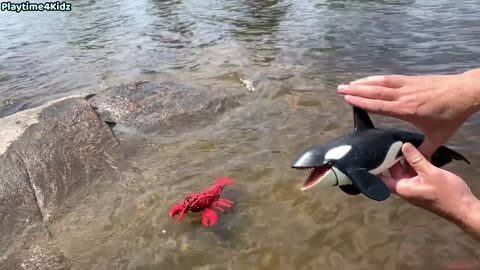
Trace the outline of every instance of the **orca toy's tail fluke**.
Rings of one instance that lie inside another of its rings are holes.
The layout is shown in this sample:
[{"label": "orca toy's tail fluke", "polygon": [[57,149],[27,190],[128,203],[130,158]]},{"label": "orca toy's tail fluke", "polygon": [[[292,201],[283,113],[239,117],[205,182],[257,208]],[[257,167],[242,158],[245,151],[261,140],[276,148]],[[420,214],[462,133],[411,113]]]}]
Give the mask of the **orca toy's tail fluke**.
[{"label": "orca toy's tail fluke", "polygon": [[437,167],[441,167],[453,161],[454,160],[462,160],[469,164],[471,164],[469,160],[459,153],[445,146],[440,146],[432,155],[432,164]]},{"label": "orca toy's tail fluke", "polygon": [[[469,164],[471,164],[469,160],[461,154],[448,147],[444,145],[438,148],[432,155],[432,164],[437,167],[441,167],[455,160],[462,160]],[[405,142],[409,142],[413,144],[417,149],[421,145],[424,139],[424,135],[407,131],[397,129],[393,128],[385,128],[384,130],[390,131],[396,139]]]}]

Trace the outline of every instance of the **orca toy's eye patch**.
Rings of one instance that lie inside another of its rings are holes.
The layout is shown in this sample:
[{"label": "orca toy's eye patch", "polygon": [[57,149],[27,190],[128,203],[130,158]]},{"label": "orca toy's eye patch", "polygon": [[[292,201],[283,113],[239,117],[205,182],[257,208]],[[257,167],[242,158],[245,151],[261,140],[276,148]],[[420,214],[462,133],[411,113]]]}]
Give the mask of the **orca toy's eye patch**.
[{"label": "orca toy's eye patch", "polygon": [[321,166],[312,168],[312,170],[310,174],[307,178],[302,188],[302,190],[304,190],[310,188],[316,184],[321,181],[322,177],[331,169],[331,165],[330,164],[326,164]]},{"label": "orca toy's eye patch", "polygon": [[342,145],[329,150],[325,155],[324,159],[327,160],[338,160],[344,157],[352,148],[352,146],[350,145]]}]

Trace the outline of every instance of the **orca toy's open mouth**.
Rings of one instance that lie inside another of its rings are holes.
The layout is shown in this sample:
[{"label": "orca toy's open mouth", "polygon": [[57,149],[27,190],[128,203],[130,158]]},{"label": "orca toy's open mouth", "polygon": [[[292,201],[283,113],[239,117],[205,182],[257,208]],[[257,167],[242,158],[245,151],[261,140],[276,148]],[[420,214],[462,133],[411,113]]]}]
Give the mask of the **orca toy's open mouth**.
[{"label": "orca toy's open mouth", "polygon": [[295,168],[300,170],[305,169],[311,169],[311,171],[309,175],[303,185],[301,189],[306,190],[312,187],[321,182],[324,177],[330,172],[332,168],[330,164],[325,164],[317,167],[306,168],[308,167],[299,168]]}]

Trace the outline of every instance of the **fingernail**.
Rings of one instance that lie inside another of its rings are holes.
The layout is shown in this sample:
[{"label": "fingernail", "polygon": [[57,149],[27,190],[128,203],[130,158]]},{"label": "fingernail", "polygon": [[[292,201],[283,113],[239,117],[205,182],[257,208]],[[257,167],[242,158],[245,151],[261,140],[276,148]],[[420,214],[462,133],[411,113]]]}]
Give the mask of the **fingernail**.
[{"label": "fingernail", "polygon": [[411,153],[415,151],[415,149],[413,145],[409,143],[405,143],[404,146],[404,152],[407,153]]},{"label": "fingernail", "polygon": [[351,102],[352,96],[350,95],[345,95],[344,98],[345,101],[349,103]]},{"label": "fingernail", "polygon": [[346,85],[342,84],[337,87],[337,91],[342,92],[347,91],[345,90],[349,87]]}]

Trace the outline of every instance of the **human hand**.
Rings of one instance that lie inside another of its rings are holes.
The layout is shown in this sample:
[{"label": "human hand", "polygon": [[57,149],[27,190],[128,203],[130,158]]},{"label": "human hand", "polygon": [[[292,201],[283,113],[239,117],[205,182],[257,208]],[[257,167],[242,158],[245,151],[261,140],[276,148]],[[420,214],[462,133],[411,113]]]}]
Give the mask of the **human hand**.
[{"label": "human hand", "polygon": [[424,133],[425,139],[419,149],[428,159],[437,148],[447,142],[450,137],[458,130],[469,117],[479,109],[480,91],[480,70],[473,70],[465,73],[450,75],[435,75],[415,76],[393,75],[367,77],[352,82],[348,85],[340,85],[337,90],[345,96],[345,100],[350,104],[378,114],[395,117],[412,123]]},{"label": "human hand", "polygon": [[473,207],[478,207],[478,200],[472,193],[467,184],[459,177],[452,173],[434,166],[410,143],[405,143],[402,147],[402,151],[406,161],[405,167],[398,163],[390,169],[390,176],[381,176],[385,183],[393,193],[404,199],[411,204],[429,211],[449,220],[457,224],[465,224]]}]

